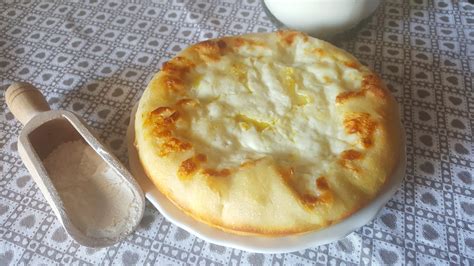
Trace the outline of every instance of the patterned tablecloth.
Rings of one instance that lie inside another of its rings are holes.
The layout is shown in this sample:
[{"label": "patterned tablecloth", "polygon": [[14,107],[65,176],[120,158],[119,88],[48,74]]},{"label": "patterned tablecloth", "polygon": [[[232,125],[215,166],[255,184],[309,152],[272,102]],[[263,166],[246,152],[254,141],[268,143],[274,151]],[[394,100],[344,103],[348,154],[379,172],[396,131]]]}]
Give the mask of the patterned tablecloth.
[{"label": "patterned tablecloth", "polygon": [[53,108],[71,110],[82,116],[124,162],[127,149],[124,140],[131,107],[139,98],[147,82],[163,63],[189,44],[216,36],[275,30],[257,0],[231,1],[177,1],[143,0],[101,1],[97,0],[43,1],[1,0],[0,7],[0,82],[1,90],[0,139],[0,265],[17,264],[67,264],[71,263],[114,264],[249,264],[253,265],[322,264],[474,264],[474,153],[473,144],[474,110],[473,82],[474,62],[474,6],[465,1],[391,0],[384,2],[370,21],[352,39],[340,41],[336,44],[349,51],[383,76],[402,107],[402,117],[407,135],[407,170],[404,184],[375,220],[338,242],[287,254],[255,254],[207,243],[166,221],[153,206],[148,205],[139,229],[124,241],[109,248],[93,249],[80,246],[65,233],[25,168],[18,155],[16,142],[21,126],[6,109],[3,92],[12,81],[28,81],[40,88]]}]

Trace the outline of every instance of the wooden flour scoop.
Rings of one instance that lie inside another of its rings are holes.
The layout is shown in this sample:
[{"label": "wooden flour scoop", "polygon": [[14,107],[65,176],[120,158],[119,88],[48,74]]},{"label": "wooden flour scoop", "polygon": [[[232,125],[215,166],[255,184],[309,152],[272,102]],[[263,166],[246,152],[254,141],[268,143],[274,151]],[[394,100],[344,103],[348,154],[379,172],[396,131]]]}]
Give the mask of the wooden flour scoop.
[{"label": "wooden flour scoop", "polygon": [[[18,143],[18,149],[20,156],[45,198],[64,227],[71,237],[84,246],[95,247],[109,246],[119,241],[135,230],[143,215],[145,202],[143,192],[129,172],[98,140],[89,130],[83,121],[71,112],[62,110],[51,110],[41,92],[28,83],[13,83],[4,94],[9,109],[24,126],[19,136]],[[123,180],[122,184],[129,187],[140,209],[138,213],[139,217],[135,220],[130,232],[119,232],[113,237],[100,237],[88,235],[75,225],[75,221],[71,220],[66,209],[43,164],[43,160],[55,149],[64,142],[81,140],[96,152],[98,160],[102,160]]]}]

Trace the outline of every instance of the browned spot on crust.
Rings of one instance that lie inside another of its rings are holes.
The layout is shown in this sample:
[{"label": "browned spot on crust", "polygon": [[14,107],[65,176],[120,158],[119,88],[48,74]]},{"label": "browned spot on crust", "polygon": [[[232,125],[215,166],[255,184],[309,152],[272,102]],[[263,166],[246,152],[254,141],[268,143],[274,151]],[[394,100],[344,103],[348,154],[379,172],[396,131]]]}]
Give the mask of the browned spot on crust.
[{"label": "browned spot on crust", "polygon": [[239,47],[246,45],[251,42],[250,41],[250,40],[243,38],[237,37],[232,39],[234,46]]},{"label": "browned spot on crust", "polygon": [[318,196],[319,202],[321,204],[329,204],[333,202],[333,195],[331,191],[329,190],[322,192],[321,195]]},{"label": "browned spot on crust", "polygon": [[312,51],[316,56],[321,57],[325,56],[326,54],[326,52],[321,48],[314,48]]},{"label": "browned spot on crust", "polygon": [[279,172],[280,174],[286,182],[290,182],[293,178],[294,176],[294,172],[293,168],[289,167],[291,168],[283,169],[279,169]]},{"label": "browned spot on crust", "polygon": [[358,151],[354,150],[350,149],[352,150],[346,150],[341,153],[341,159],[343,160],[347,160],[351,161],[358,160],[362,158],[362,153]]},{"label": "browned spot on crust", "polygon": [[166,122],[169,123],[174,123],[178,120],[180,116],[179,112],[174,112],[173,114],[166,118],[165,119]]},{"label": "browned spot on crust", "polygon": [[227,45],[225,41],[221,39],[217,41],[213,40],[207,40],[191,46],[194,51],[195,51],[197,55],[201,56],[201,57],[205,62],[210,61],[216,61],[220,59],[221,55],[223,55],[226,49],[227,49]]},{"label": "browned spot on crust", "polygon": [[202,173],[208,176],[217,177],[226,177],[230,175],[231,173],[231,171],[230,170],[225,168],[224,169],[216,170],[218,169],[207,168],[202,171]]},{"label": "browned spot on crust", "polygon": [[328,204],[333,202],[333,194],[330,189],[329,185],[327,182],[326,178],[324,176],[320,176],[316,181],[316,185],[319,191],[320,191],[320,195],[318,196],[319,200],[319,203],[324,204]]},{"label": "browned spot on crust", "polygon": [[217,44],[220,49],[221,50],[225,50],[223,49],[227,48],[227,45],[225,41],[221,39],[222,40],[217,41]]},{"label": "browned spot on crust", "polygon": [[387,96],[387,92],[382,86],[382,82],[380,78],[376,75],[373,74],[365,76],[362,82],[362,88],[367,90],[367,91],[372,93],[375,97],[382,99],[385,99]]},{"label": "browned spot on crust", "polygon": [[227,177],[231,175],[231,170],[226,168],[220,169],[208,168],[203,169],[201,172],[204,176],[204,179],[211,190],[216,193],[221,197],[229,190],[226,188],[228,184],[226,183],[228,182]]},{"label": "browned spot on crust", "polygon": [[355,150],[350,149],[352,150],[346,150],[341,153],[338,163],[345,168],[346,168],[358,173],[361,170],[359,166],[358,167],[355,161],[360,160],[363,156],[364,155],[360,152]]},{"label": "browned spot on crust", "polygon": [[170,75],[166,75],[166,74],[162,76],[162,82],[164,86],[165,89],[170,90],[176,92],[183,92],[185,88],[185,86],[184,79],[181,77]]},{"label": "browned spot on crust", "polygon": [[366,113],[351,113],[345,116],[344,123],[346,133],[351,134],[357,134],[360,138],[362,145],[367,148],[373,145],[373,135],[375,130],[378,124],[370,118],[370,114]]},{"label": "browned spot on crust", "polygon": [[344,63],[344,65],[351,68],[357,69],[361,66],[356,62],[354,61],[348,61]]},{"label": "browned spot on crust", "polygon": [[301,200],[305,206],[306,207],[310,209],[312,209],[319,205],[332,203],[331,202],[333,201],[333,197],[331,192],[330,191],[326,191],[317,196],[312,195],[308,194],[301,196]]},{"label": "browned spot on crust", "polygon": [[154,129],[154,134],[158,137],[163,138],[170,137],[172,134],[170,130],[157,130],[157,128]]},{"label": "browned spot on crust", "polygon": [[197,154],[197,155],[190,158],[182,162],[179,167],[177,173],[179,178],[183,180],[189,179],[192,175],[196,173],[199,168],[200,164],[206,161],[207,157],[203,154]]},{"label": "browned spot on crust", "polygon": [[238,49],[245,46],[245,48],[247,48],[251,49],[257,47],[262,47],[266,45],[262,42],[252,39],[238,37],[228,39],[229,43],[230,41],[230,46]]},{"label": "browned spot on crust", "polygon": [[218,47],[216,42],[212,40],[207,40],[196,44],[193,46],[192,47],[194,50],[209,54],[214,54],[219,52],[219,47]]},{"label": "browned spot on crust", "polygon": [[308,194],[305,194],[300,196],[301,201],[306,205],[304,206],[310,207],[312,208],[316,206],[319,201],[319,197]]},{"label": "browned spot on crust", "polygon": [[316,181],[316,186],[319,192],[319,195],[317,196],[306,194],[302,196],[302,199],[306,207],[311,208],[311,209],[317,206],[318,205],[331,203],[333,200],[333,196],[325,177],[324,176],[320,176]]},{"label": "browned spot on crust", "polygon": [[160,156],[165,156],[173,152],[180,152],[185,151],[191,149],[192,145],[190,143],[186,142],[185,142],[174,137],[171,137],[164,139],[163,143],[161,146],[160,152]]},{"label": "browned spot on crust", "polygon": [[163,66],[162,71],[167,73],[171,75],[179,76],[181,77],[190,72],[191,69],[195,67],[195,64],[191,61],[184,57],[178,56],[169,61],[164,63]]},{"label": "browned spot on crust", "polygon": [[153,115],[160,115],[160,116],[165,113],[165,115],[168,114],[168,115],[173,113],[175,110],[174,111],[171,107],[167,107],[166,106],[162,107],[159,107],[155,109],[150,113]]},{"label": "browned spot on crust", "polygon": [[379,77],[374,74],[371,74],[364,77],[360,90],[356,91],[352,91],[340,93],[336,98],[336,103],[340,104],[345,102],[353,98],[362,97],[368,93],[370,93],[375,97],[379,99],[383,100],[387,98],[387,91],[383,88],[382,83]]},{"label": "browned spot on crust", "polygon": [[194,158],[189,158],[181,163],[178,169],[178,171],[177,173],[179,178],[183,180],[188,178],[191,177],[192,174],[196,172],[198,168],[198,164],[194,161]]},{"label": "browned spot on crust", "polygon": [[329,190],[329,186],[327,182],[325,177],[324,176],[320,176],[316,181],[316,187],[321,190]]},{"label": "browned spot on crust", "polygon": [[295,40],[299,37],[301,37],[305,43],[306,42],[307,42],[309,38],[307,37],[309,36],[301,32],[293,31],[288,31],[282,30],[284,31],[277,31],[277,33],[281,40],[288,45],[292,45]]},{"label": "browned spot on crust", "polygon": [[203,154],[197,154],[195,157],[196,161],[201,162],[206,162],[207,160],[207,156]]},{"label": "browned spot on crust", "polygon": [[164,63],[161,73],[162,74],[160,82],[165,89],[178,92],[182,92],[185,88],[187,76],[195,66],[193,62],[186,58],[181,56],[178,56],[169,61]]},{"label": "browned spot on crust", "polygon": [[293,195],[308,209],[312,209],[319,205],[331,203],[333,199],[332,193],[329,188],[328,184],[324,177],[319,177],[316,181],[316,185],[318,189],[320,194],[316,196],[308,193],[301,193],[297,191],[293,184],[294,180],[296,179],[294,170],[291,167],[287,169],[280,169],[278,170],[288,188],[292,191]]},{"label": "browned spot on crust", "polygon": [[179,107],[189,106],[193,107],[197,105],[198,103],[195,99],[183,98],[185,99],[181,99],[177,101],[175,105]]},{"label": "browned spot on crust", "polygon": [[165,156],[173,152],[184,151],[189,149],[193,146],[191,144],[181,140],[172,136],[172,130],[175,129],[175,124],[180,117],[179,112],[174,109],[170,107],[159,107],[149,113],[148,117],[145,119],[144,123],[148,124],[152,124],[153,128],[153,136],[154,136],[161,140],[159,144],[160,148],[160,156]]},{"label": "browned spot on crust", "polygon": [[340,104],[352,98],[360,97],[365,95],[366,91],[364,90],[360,90],[358,91],[351,91],[340,93],[336,98],[336,103]]},{"label": "browned spot on crust", "polygon": [[158,107],[150,113],[149,117],[146,121],[146,123],[151,123],[155,125],[155,129],[157,129],[159,133],[160,132],[168,130],[173,128],[174,127],[174,123],[178,120],[180,116],[179,112],[170,107]]}]

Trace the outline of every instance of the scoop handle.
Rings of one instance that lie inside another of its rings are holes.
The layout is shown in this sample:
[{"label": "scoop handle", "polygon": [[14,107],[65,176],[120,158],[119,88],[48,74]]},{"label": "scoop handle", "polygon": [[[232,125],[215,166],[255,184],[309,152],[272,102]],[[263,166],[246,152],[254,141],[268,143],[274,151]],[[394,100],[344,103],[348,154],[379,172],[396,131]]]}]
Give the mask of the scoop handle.
[{"label": "scoop handle", "polygon": [[40,91],[32,85],[28,83],[20,82],[15,82],[8,87],[5,93],[5,100],[7,105],[9,109],[18,120],[24,125],[32,118],[38,114],[47,111],[51,110],[49,105],[44,97]]}]

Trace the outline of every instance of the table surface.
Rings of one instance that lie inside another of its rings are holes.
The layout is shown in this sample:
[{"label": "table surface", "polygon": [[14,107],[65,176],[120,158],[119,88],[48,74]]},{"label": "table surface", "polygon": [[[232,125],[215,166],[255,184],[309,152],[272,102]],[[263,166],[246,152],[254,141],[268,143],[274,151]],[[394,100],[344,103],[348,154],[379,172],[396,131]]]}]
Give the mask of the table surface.
[{"label": "table surface", "polygon": [[[473,147],[474,107],[473,87],[474,57],[474,6],[465,1],[386,0],[369,22],[353,37],[335,43],[352,53],[364,63],[380,73],[401,105],[402,118],[407,134],[407,168],[405,180],[401,188],[376,219],[339,242],[286,254],[256,254],[210,244],[169,223],[149,203],[139,229],[124,241],[109,248],[93,249],[80,246],[65,233],[25,168],[18,155],[16,142],[21,126],[7,109],[1,92],[0,136],[0,264],[68,264],[72,262],[98,264],[237,264],[266,265],[331,263],[360,264],[474,264],[474,151]],[[260,1],[162,1],[158,0],[120,1],[36,1],[4,0],[0,6],[0,90],[4,91],[12,81],[28,81],[40,88],[53,108],[75,111],[89,124],[122,160],[126,160],[125,134],[131,108],[139,98],[147,82],[163,63],[189,44],[213,37],[271,30],[276,29],[265,16]]]}]

